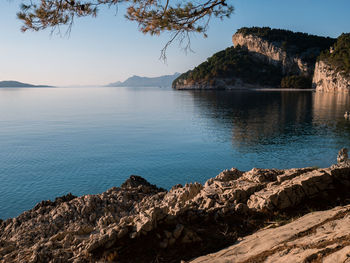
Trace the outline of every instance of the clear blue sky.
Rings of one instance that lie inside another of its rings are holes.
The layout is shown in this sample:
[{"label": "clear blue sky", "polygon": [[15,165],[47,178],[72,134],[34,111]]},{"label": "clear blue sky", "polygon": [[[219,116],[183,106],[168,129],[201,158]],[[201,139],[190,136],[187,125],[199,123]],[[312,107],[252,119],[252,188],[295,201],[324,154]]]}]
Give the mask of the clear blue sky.
[{"label": "clear blue sky", "polygon": [[208,34],[209,38],[203,39],[200,35],[192,37],[192,48],[195,53],[186,54],[179,49],[177,43],[170,47],[167,54],[168,60],[166,64],[159,60],[160,51],[167,40],[169,36],[152,37],[138,32],[136,24],[125,20],[121,9],[116,15],[115,9],[102,9],[97,18],[85,18],[76,20],[69,38],[56,35],[50,35],[50,31],[20,33],[21,22],[16,18],[16,13],[19,9],[20,0],[1,0],[0,7],[0,80],[16,80],[36,84],[67,85],[98,85],[126,79],[132,75],[151,76],[156,76],[178,72],[184,72],[194,67],[216,52],[232,45],[231,38],[233,33],[239,28],[245,26],[267,26],[305,32],[319,35],[336,37],[343,32],[350,32],[350,0],[242,0],[232,1],[235,7],[235,14],[228,20],[212,20]]}]

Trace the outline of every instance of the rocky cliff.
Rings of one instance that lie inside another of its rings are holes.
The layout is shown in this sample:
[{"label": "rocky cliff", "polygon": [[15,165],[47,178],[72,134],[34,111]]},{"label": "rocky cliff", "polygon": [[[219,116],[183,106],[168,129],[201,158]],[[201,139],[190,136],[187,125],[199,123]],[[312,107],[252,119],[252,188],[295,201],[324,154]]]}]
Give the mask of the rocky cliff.
[{"label": "rocky cliff", "polygon": [[337,41],[331,48],[326,50],[322,52],[317,62],[313,79],[313,84],[316,88],[316,91],[329,92],[349,92],[350,90],[350,34],[343,34],[338,37]]},{"label": "rocky cliff", "polygon": [[316,63],[315,71],[313,78],[313,83],[315,87],[317,92],[350,92],[350,77],[346,77],[341,71],[338,71],[326,62],[321,60]]},{"label": "rocky cliff", "polygon": [[[6,220],[0,223],[0,262],[178,262],[191,259],[236,244],[225,252],[198,259],[194,262],[227,262],[227,258],[236,262],[295,262],[306,254],[310,260],[324,256],[343,257],[348,245],[348,229],[344,229],[343,224],[347,224],[349,207],[339,208],[309,215],[281,228],[272,228],[285,223],[312,210],[322,210],[349,203],[350,165],[346,150],[342,150],[338,158],[338,164],[328,168],[307,168],[280,170],[276,169],[255,169],[245,172],[234,169],[226,170],[203,184],[197,183],[178,185],[167,191],[150,184],[143,178],[133,175],[120,187],[115,187],[101,194],[76,197],[69,195],[52,201],[44,201],[16,218]],[[271,229],[249,235],[264,227],[270,227]],[[282,261],[283,256],[289,260]]]},{"label": "rocky cliff", "polygon": [[301,56],[288,54],[282,47],[282,42],[271,42],[253,34],[235,33],[232,38],[233,44],[235,47],[239,45],[240,46],[245,47],[251,52],[258,56],[259,58],[267,60],[271,64],[278,66],[282,68],[284,74],[301,74],[309,76],[313,74],[314,67],[314,63],[309,63],[302,60]]},{"label": "rocky cliff", "polygon": [[329,48],[335,41],[335,39],[317,36],[299,32],[293,32],[288,30],[274,29],[266,27],[254,27],[250,28],[240,28],[232,38],[234,46],[238,46],[239,45],[246,48],[251,52],[275,65],[282,67],[283,73],[286,75],[302,75],[312,77],[315,65],[316,59],[322,51]]},{"label": "rocky cliff", "polygon": [[311,35],[303,33],[277,29],[273,29],[266,27],[254,27],[250,28],[241,28],[232,37],[234,47],[222,51],[215,54],[205,62],[178,77],[173,83],[173,88],[178,89],[232,89],[274,87],[303,89],[308,88],[312,88],[311,81],[313,74],[316,60],[322,50],[327,49],[335,42],[335,39]]}]

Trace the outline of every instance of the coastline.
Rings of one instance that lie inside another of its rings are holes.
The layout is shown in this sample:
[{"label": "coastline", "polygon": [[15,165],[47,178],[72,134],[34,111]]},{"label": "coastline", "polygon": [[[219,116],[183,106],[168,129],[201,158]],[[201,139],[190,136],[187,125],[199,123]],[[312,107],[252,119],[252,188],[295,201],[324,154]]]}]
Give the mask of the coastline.
[{"label": "coastline", "polygon": [[263,87],[259,88],[249,87],[243,88],[245,87],[240,88],[232,87],[228,87],[223,89],[214,88],[210,88],[206,89],[202,88],[189,88],[175,89],[178,91],[183,91],[181,90],[188,91],[293,91],[297,92],[304,91],[311,91],[316,92],[316,89],[312,88],[310,89],[282,88]]},{"label": "coastline", "polygon": [[316,90],[312,88],[313,89],[301,89],[285,88],[262,88],[260,89],[254,89],[252,90],[259,91],[299,91],[297,92],[304,91],[316,91]]},{"label": "coastline", "polygon": [[274,89],[274,87],[270,86],[264,86],[256,84],[251,84],[245,83],[241,80],[240,79],[236,79],[234,85],[227,84],[232,82],[232,80],[222,79],[214,79],[213,83],[214,82],[218,84],[212,84],[211,85],[209,81],[200,81],[188,83],[173,83],[172,88],[175,90],[203,90],[207,91],[216,90],[224,90],[228,91],[233,90],[242,90],[263,89]]},{"label": "coastline", "polygon": [[158,258],[159,262],[177,262],[191,260],[197,257],[212,253],[236,243],[236,241],[278,221],[278,225],[289,223],[290,219],[297,218],[314,210],[326,210],[336,206],[348,204],[350,199],[347,187],[350,183],[350,160],[341,160],[339,164],[326,168],[311,167],[285,170],[271,169],[254,169],[244,172],[234,168],[224,171],[204,184],[195,183],[174,186],[168,191],[151,184],[141,177],[133,175],[119,187],[114,187],[101,194],[76,197],[70,194],[52,201],[43,201],[30,210],[15,218],[5,220],[0,225],[0,260],[7,262],[45,262],[56,259],[66,262],[89,262],[93,261],[108,262],[150,262]]},{"label": "coastline", "polygon": [[185,90],[212,91],[236,91],[234,90],[241,91],[249,90],[260,91],[314,91],[317,89],[313,88],[304,89],[292,88],[285,88],[270,86],[266,86],[255,84],[251,84],[245,83],[240,80],[236,80],[237,83],[234,85],[225,84],[225,81],[221,80],[217,81],[223,83],[213,85],[208,82],[204,82],[198,81],[197,83],[185,84],[179,84],[177,83],[173,84],[172,88],[177,91]]}]

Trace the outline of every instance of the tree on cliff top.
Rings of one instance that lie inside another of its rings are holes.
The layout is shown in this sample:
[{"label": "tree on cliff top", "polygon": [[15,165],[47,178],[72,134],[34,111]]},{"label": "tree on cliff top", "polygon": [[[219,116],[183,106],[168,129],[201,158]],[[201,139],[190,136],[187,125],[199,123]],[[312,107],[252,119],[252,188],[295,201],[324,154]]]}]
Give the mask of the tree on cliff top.
[{"label": "tree on cliff top", "polygon": [[328,50],[323,51],[319,57],[319,60],[325,60],[331,65],[338,71],[342,72],[343,74],[348,75],[350,76],[350,33],[345,34],[344,32],[342,35],[338,37],[337,41],[331,49],[326,49]]},{"label": "tree on cliff top", "polygon": [[90,16],[95,17],[98,13],[98,8],[102,6],[117,7],[122,4],[126,5],[126,12],[125,16],[128,20],[137,22],[141,32],[145,34],[158,35],[163,32],[171,32],[172,36],[162,51],[162,57],[164,58],[166,49],[176,38],[182,42],[186,40],[185,48],[189,48],[190,40],[189,33],[202,33],[206,38],[206,33],[210,19],[213,17],[222,18],[229,17],[233,11],[233,6],[228,4],[226,0],[206,0],[202,1],[186,0],[180,1],[172,0],[24,0],[21,6],[21,10],[17,15],[19,19],[23,21],[22,31],[32,30],[37,31],[49,28],[54,29],[62,25],[72,26],[74,19],[78,17]]}]

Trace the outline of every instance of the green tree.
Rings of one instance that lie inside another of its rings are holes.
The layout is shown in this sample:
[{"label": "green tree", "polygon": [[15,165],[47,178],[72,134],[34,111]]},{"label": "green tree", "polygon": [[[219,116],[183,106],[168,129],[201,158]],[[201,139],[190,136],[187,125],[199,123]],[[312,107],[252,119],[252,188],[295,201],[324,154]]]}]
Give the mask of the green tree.
[{"label": "green tree", "polygon": [[167,47],[176,39],[183,43],[185,40],[185,47],[189,48],[190,42],[190,33],[202,33],[206,38],[206,32],[211,18],[216,17],[222,19],[231,15],[233,11],[233,5],[227,4],[227,0],[206,0],[202,1],[186,0],[179,1],[177,0],[81,0],[24,0],[21,6],[21,11],[17,14],[19,19],[23,21],[22,31],[32,30],[36,31],[48,28],[54,29],[62,25],[66,25],[71,27],[75,18],[89,16],[95,17],[98,13],[98,9],[102,6],[117,7],[123,4],[127,6],[125,16],[128,20],[137,22],[141,32],[145,34],[158,35],[164,31],[171,32],[172,36],[162,51],[163,57]]},{"label": "green tree", "polygon": [[350,76],[350,33],[343,33],[342,35],[338,37],[337,41],[331,49],[328,49],[322,52],[318,59],[323,60],[327,62],[338,71],[345,75],[346,75]]},{"label": "green tree", "polygon": [[232,80],[232,84],[234,84],[236,78],[250,84],[258,84],[266,86],[278,86],[280,83],[283,75],[280,67],[272,65],[265,61],[259,59],[247,50],[238,46],[236,47],[230,47],[215,54],[193,69],[179,76],[174,82],[185,80],[197,82],[212,80],[219,78],[227,80]]}]

